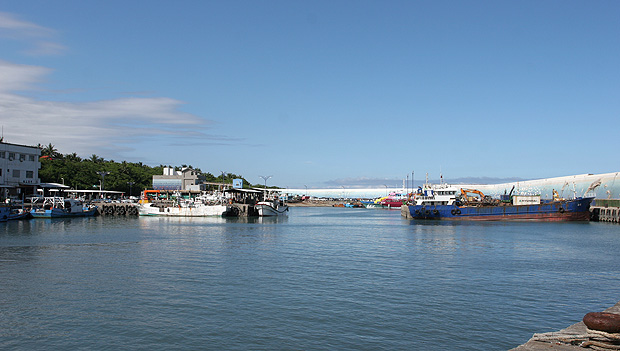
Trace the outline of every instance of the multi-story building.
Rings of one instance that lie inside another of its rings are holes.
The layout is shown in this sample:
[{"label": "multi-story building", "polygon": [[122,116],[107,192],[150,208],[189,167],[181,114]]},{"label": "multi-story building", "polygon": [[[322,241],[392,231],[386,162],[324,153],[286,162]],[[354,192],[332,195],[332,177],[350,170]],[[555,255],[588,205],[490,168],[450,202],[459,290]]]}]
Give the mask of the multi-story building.
[{"label": "multi-story building", "polygon": [[176,171],[172,168],[168,167],[164,167],[163,171],[164,175],[153,175],[153,189],[158,190],[205,190],[204,180],[205,181],[204,176],[198,175],[198,172],[190,168],[185,168],[180,171]]},{"label": "multi-story building", "polygon": [[39,158],[41,154],[41,150],[37,147],[0,142],[0,195],[4,198],[11,197],[15,197],[19,198],[23,195],[28,196],[36,193],[36,190],[40,183],[39,172],[41,165]]}]

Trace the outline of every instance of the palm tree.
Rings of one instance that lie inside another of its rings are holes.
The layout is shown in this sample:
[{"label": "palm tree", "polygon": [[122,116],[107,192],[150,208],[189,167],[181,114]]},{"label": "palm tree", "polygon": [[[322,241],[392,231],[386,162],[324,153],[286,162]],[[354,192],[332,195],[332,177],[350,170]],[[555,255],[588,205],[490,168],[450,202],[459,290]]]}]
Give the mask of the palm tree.
[{"label": "palm tree", "polygon": [[95,154],[92,154],[90,158],[90,161],[94,163],[99,163],[103,162],[104,159],[100,157]]},{"label": "palm tree", "polygon": [[41,152],[42,156],[48,156],[53,158],[54,157],[57,155],[57,150],[54,146],[53,144],[49,143],[48,145],[42,148]]}]

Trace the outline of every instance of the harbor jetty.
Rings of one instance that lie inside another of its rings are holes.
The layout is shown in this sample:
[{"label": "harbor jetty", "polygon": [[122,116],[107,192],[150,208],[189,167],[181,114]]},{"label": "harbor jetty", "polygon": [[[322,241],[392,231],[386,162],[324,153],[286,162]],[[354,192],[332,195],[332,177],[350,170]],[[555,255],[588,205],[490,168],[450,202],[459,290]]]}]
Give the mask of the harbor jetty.
[{"label": "harbor jetty", "polygon": [[[556,350],[560,351],[593,350],[620,350],[620,333],[607,333],[589,329],[583,321],[579,322],[559,331],[539,334],[534,334],[531,339],[524,344],[510,350],[513,351],[529,351]],[[620,301],[617,304],[605,310],[606,313],[617,314],[620,318]]]},{"label": "harbor jetty", "polygon": [[97,215],[110,216],[138,216],[139,212],[138,208],[138,204],[134,203],[116,203],[96,202],[92,203],[97,206]]},{"label": "harbor jetty", "polygon": [[620,199],[596,199],[594,203],[590,206],[591,216],[592,221],[610,222],[615,223],[620,223]]}]

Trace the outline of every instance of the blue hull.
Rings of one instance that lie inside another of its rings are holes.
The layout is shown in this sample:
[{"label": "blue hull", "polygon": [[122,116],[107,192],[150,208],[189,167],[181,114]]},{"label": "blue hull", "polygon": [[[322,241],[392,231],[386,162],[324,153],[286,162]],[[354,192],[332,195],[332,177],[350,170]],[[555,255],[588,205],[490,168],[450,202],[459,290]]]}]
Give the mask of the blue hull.
[{"label": "blue hull", "polygon": [[77,212],[72,213],[70,212],[66,212],[64,209],[53,208],[49,210],[32,210],[31,213],[32,217],[37,218],[59,218],[78,217],[82,217],[93,216],[97,213],[97,208],[94,208],[87,211]]},{"label": "blue hull", "polygon": [[593,198],[578,198],[574,200],[568,200],[557,202],[544,203],[537,205],[510,205],[512,204],[493,206],[467,206],[445,205],[429,206],[413,205],[407,206],[410,214],[413,219],[438,219],[461,220],[530,220],[553,221],[585,221],[589,220],[590,216],[589,208]]}]

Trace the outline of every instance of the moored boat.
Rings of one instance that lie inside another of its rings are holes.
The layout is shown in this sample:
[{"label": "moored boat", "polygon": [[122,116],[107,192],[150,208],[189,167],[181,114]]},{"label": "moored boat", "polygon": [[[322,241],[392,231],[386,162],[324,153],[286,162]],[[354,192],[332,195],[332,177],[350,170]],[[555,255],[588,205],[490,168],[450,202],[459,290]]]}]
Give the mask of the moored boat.
[{"label": "moored boat", "polygon": [[219,195],[208,195],[204,194],[193,199],[183,199],[180,194],[175,194],[176,200],[171,204],[165,204],[161,202],[150,202],[146,196],[141,201],[138,207],[139,215],[144,216],[161,216],[184,217],[196,217],[223,216],[227,209],[224,198]]},{"label": "moored boat", "polygon": [[407,198],[407,194],[396,192],[392,192],[386,196],[376,199],[370,207],[367,204],[366,208],[400,208],[403,204]]},{"label": "moored boat", "polygon": [[28,219],[32,217],[31,212],[23,209],[15,209],[15,208],[10,211],[9,217],[8,215],[8,220],[17,220]]},{"label": "moored boat", "polygon": [[289,208],[284,202],[276,198],[276,199],[261,201],[256,203],[255,207],[258,212],[259,216],[277,216],[288,215]]},{"label": "moored boat", "polygon": [[97,212],[97,206],[85,206],[82,201],[75,199],[68,199],[60,197],[46,197],[38,208],[37,203],[33,203],[33,208],[30,213],[34,218],[52,218],[75,217],[81,217],[94,216]]},{"label": "moored boat", "polygon": [[226,205],[220,204],[211,204],[213,205],[198,203],[186,203],[169,206],[154,203],[139,204],[139,215],[144,216],[162,216],[185,217],[195,217],[218,216],[222,216],[227,209]]},{"label": "moored boat", "polygon": [[[555,198],[551,200],[542,200],[539,195],[513,195],[505,196],[501,199],[493,199],[474,189],[462,189],[446,184],[442,184],[434,187],[427,185],[412,197],[412,203],[408,205],[406,210],[413,219],[479,220],[530,220],[553,221],[588,221],[590,216],[589,208],[594,197],[577,197],[573,199],[563,199]],[[479,196],[467,196],[471,193]]]}]

